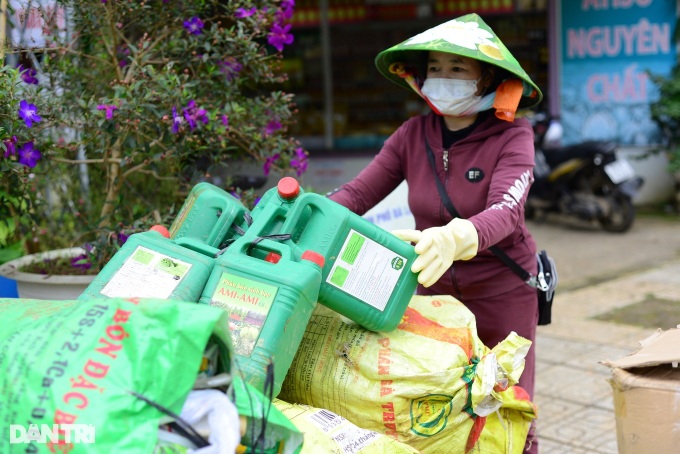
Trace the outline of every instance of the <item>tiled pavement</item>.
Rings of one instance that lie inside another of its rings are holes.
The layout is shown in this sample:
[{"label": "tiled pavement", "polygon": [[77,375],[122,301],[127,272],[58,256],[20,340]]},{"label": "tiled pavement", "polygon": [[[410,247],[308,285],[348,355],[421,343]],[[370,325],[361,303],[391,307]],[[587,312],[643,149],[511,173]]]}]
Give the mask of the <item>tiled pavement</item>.
[{"label": "tiled pavement", "polygon": [[558,293],[553,305],[553,324],[539,327],[536,344],[537,352],[536,403],[539,409],[538,430],[540,454],[618,454],[612,391],[608,381],[612,371],[599,361],[625,356],[639,348],[639,342],[654,333],[654,329],[594,320],[594,316],[622,307],[643,301],[650,296],[678,302],[677,321],[672,322],[680,325],[680,260],[674,260],[650,269],[626,275],[595,285]]}]

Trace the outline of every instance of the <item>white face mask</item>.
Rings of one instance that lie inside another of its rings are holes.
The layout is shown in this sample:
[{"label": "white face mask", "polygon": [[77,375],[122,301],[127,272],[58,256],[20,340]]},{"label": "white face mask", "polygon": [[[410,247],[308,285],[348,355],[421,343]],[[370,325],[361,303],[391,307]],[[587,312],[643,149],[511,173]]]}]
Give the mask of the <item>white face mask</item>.
[{"label": "white face mask", "polygon": [[491,108],[495,97],[495,92],[483,97],[476,95],[478,80],[467,80],[443,78],[428,78],[424,82],[421,92],[435,109],[435,113],[442,115],[455,116],[464,116],[473,114]]}]

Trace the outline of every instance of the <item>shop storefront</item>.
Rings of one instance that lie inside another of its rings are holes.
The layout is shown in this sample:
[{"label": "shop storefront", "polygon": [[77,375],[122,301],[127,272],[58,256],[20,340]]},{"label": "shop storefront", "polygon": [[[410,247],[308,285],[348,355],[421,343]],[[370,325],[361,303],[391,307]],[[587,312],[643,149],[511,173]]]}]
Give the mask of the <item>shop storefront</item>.
[{"label": "shop storefront", "polygon": [[[498,35],[544,93],[544,102],[537,108],[561,119],[564,125],[564,144],[603,139],[616,141],[626,153],[638,155],[658,143],[658,135],[649,115],[649,105],[657,96],[647,71],[667,76],[676,60],[674,36],[677,0],[611,0],[555,1],[489,0],[485,1],[439,0],[297,0],[293,26],[296,41],[287,49],[284,67],[290,77],[286,90],[295,93],[299,109],[298,124],[293,132],[311,153],[313,158],[305,183],[319,190],[331,189],[351,179],[379,150],[385,138],[410,116],[428,109],[414,93],[395,86],[380,75],[374,65],[374,58],[381,51],[440,23],[471,12],[477,12]],[[641,200],[653,200],[664,197],[672,184],[666,174],[663,155],[634,163],[649,182],[643,189]]]},{"label": "shop storefront", "polygon": [[[381,76],[374,66],[374,59],[379,52],[440,23],[471,12],[477,12],[499,36],[536,83],[548,95],[548,14],[546,1],[483,0],[471,1],[437,0],[328,0],[327,4],[314,0],[297,0],[293,21],[294,43],[286,50],[284,68],[290,78],[286,90],[295,93],[299,109],[298,124],[294,133],[312,151],[368,152],[374,154],[388,135],[410,116],[423,112],[426,106],[414,93],[401,89]],[[322,20],[325,8],[328,21]]]}]

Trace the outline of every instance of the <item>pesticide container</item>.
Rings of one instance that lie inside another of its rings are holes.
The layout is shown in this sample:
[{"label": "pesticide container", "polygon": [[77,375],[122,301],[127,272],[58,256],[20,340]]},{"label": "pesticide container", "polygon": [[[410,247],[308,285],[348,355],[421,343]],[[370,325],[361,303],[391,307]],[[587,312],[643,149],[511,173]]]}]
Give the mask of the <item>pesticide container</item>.
[{"label": "pesticide container", "polygon": [[224,242],[239,237],[248,227],[248,220],[249,210],[236,198],[229,193],[216,186],[206,182],[202,182],[195,185],[190,192],[170,228],[170,238],[174,240],[184,238],[184,245],[194,242],[203,244],[215,248],[222,248]]},{"label": "pesticide container", "polygon": [[409,270],[417,255],[412,246],[332,200],[315,193],[304,193],[296,198],[292,207],[286,214],[281,233],[291,233],[291,238],[283,243],[292,245],[295,257],[308,249],[314,249],[326,258],[319,297],[320,303],[349,318],[365,328],[374,331],[390,331],[396,329],[417,286],[417,275]]},{"label": "pesticide container", "polygon": [[[259,218],[257,229],[260,236],[283,233],[281,229],[287,213],[293,206],[298,196],[304,193],[297,180],[291,177],[285,177],[280,179],[276,187],[268,190],[253,209],[251,214],[254,221]],[[310,214],[309,210],[304,213],[302,221]]]},{"label": "pesticide container", "polygon": [[186,301],[197,302],[214,266],[217,249],[193,241],[183,244],[184,238],[170,240],[167,228],[155,226],[148,231],[131,235],[120,249],[110,260],[78,299],[95,298],[134,297],[174,299]]},{"label": "pesticide container", "polygon": [[290,367],[317,301],[324,261],[323,256],[310,250],[302,253],[299,259],[294,258],[289,247],[275,241],[265,239],[253,244],[255,236],[249,229],[246,236],[240,238],[218,257],[215,267],[204,289],[199,302],[222,308],[228,313],[237,369],[245,381],[263,393],[268,374],[268,368],[273,367],[273,395],[278,396],[283,381]]}]

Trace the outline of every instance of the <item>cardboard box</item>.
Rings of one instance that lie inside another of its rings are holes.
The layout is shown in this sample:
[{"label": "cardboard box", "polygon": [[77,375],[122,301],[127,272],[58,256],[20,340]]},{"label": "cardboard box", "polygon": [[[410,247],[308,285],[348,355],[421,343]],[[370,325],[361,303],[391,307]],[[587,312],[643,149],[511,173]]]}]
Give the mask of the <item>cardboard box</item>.
[{"label": "cardboard box", "polygon": [[615,413],[619,454],[673,453],[680,452],[680,328],[666,331],[659,330],[654,334],[640,343],[642,348],[628,356],[612,361],[602,361],[612,369],[612,377],[609,381],[612,387]]}]

